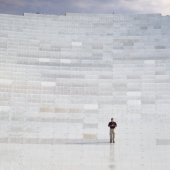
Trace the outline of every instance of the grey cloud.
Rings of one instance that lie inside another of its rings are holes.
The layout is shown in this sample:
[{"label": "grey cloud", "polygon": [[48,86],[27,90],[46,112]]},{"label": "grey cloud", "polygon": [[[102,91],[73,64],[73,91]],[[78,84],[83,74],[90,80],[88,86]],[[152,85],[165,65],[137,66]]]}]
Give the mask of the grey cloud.
[{"label": "grey cloud", "polygon": [[[168,2],[165,3],[165,0],[163,0],[164,2],[157,0],[0,0],[0,13],[18,14],[21,15],[25,12],[31,13],[30,12],[34,13],[38,12],[40,13],[55,14],[76,13],[105,13],[109,14],[116,13],[120,14],[149,13],[159,13],[164,12],[168,13],[168,8],[170,7],[170,3],[168,7]],[[158,6],[154,5],[158,3]]]},{"label": "grey cloud", "polygon": [[129,10],[122,8],[123,9],[117,8],[117,3],[118,5],[120,0],[104,0],[106,1],[100,0],[79,0],[81,1],[75,0],[47,0],[20,0],[0,0],[0,13],[18,14],[21,15],[25,12],[31,12],[35,13],[37,12],[51,14],[64,14],[68,12],[77,13],[106,13],[110,14],[114,11],[120,13],[129,12],[127,13],[131,13],[134,12]]}]

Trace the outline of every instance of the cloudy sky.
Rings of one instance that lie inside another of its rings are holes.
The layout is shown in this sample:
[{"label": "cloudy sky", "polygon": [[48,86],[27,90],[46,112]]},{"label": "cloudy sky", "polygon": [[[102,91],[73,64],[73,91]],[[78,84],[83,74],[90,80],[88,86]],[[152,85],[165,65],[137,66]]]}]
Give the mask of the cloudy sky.
[{"label": "cloudy sky", "polygon": [[40,12],[38,13],[55,14],[76,13],[103,13],[112,14],[114,10],[115,15],[116,14],[126,14],[157,13],[162,13],[162,15],[170,15],[170,0],[0,0],[0,13],[11,14],[23,15],[23,13],[28,13],[32,12],[33,13]]}]

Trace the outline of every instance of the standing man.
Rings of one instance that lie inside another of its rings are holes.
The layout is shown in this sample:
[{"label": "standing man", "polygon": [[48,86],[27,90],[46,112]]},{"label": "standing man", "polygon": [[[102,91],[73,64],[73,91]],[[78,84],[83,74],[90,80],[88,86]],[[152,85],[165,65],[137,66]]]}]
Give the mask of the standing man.
[{"label": "standing man", "polygon": [[109,122],[108,127],[110,127],[110,143],[112,143],[112,140],[114,144],[115,142],[115,129],[117,126],[116,122],[114,122],[114,118],[111,118],[111,122]]}]

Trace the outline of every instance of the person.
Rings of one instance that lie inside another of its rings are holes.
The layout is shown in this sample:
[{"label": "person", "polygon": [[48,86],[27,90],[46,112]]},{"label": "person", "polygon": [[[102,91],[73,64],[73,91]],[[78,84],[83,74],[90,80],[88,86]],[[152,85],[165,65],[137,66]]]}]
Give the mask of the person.
[{"label": "person", "polygon": [[116,122],[114,122],[114,118],[111,118],[111,122],[109,122],[108,127],[110,127],[110,143],[112,143],[112,140],[114,144],[115,142],[115,129],[117,126]]}]

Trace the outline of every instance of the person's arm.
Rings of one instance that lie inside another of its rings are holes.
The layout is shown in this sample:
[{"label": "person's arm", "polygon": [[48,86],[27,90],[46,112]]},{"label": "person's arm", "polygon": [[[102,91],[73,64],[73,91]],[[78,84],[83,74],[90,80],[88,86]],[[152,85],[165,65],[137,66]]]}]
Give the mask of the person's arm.
[{"label": "person's arm", "polygon": [[114,123],[110,126],[115,127],[116,127]]},{"label": "person's arm", "polygon": [[110,123],[109,122],[108,127],[110,127]]},{"label": "person's arm", "polygon": [[114,127],[116,125],[113,123],[109,123],[110,125],[110,127]]}]

